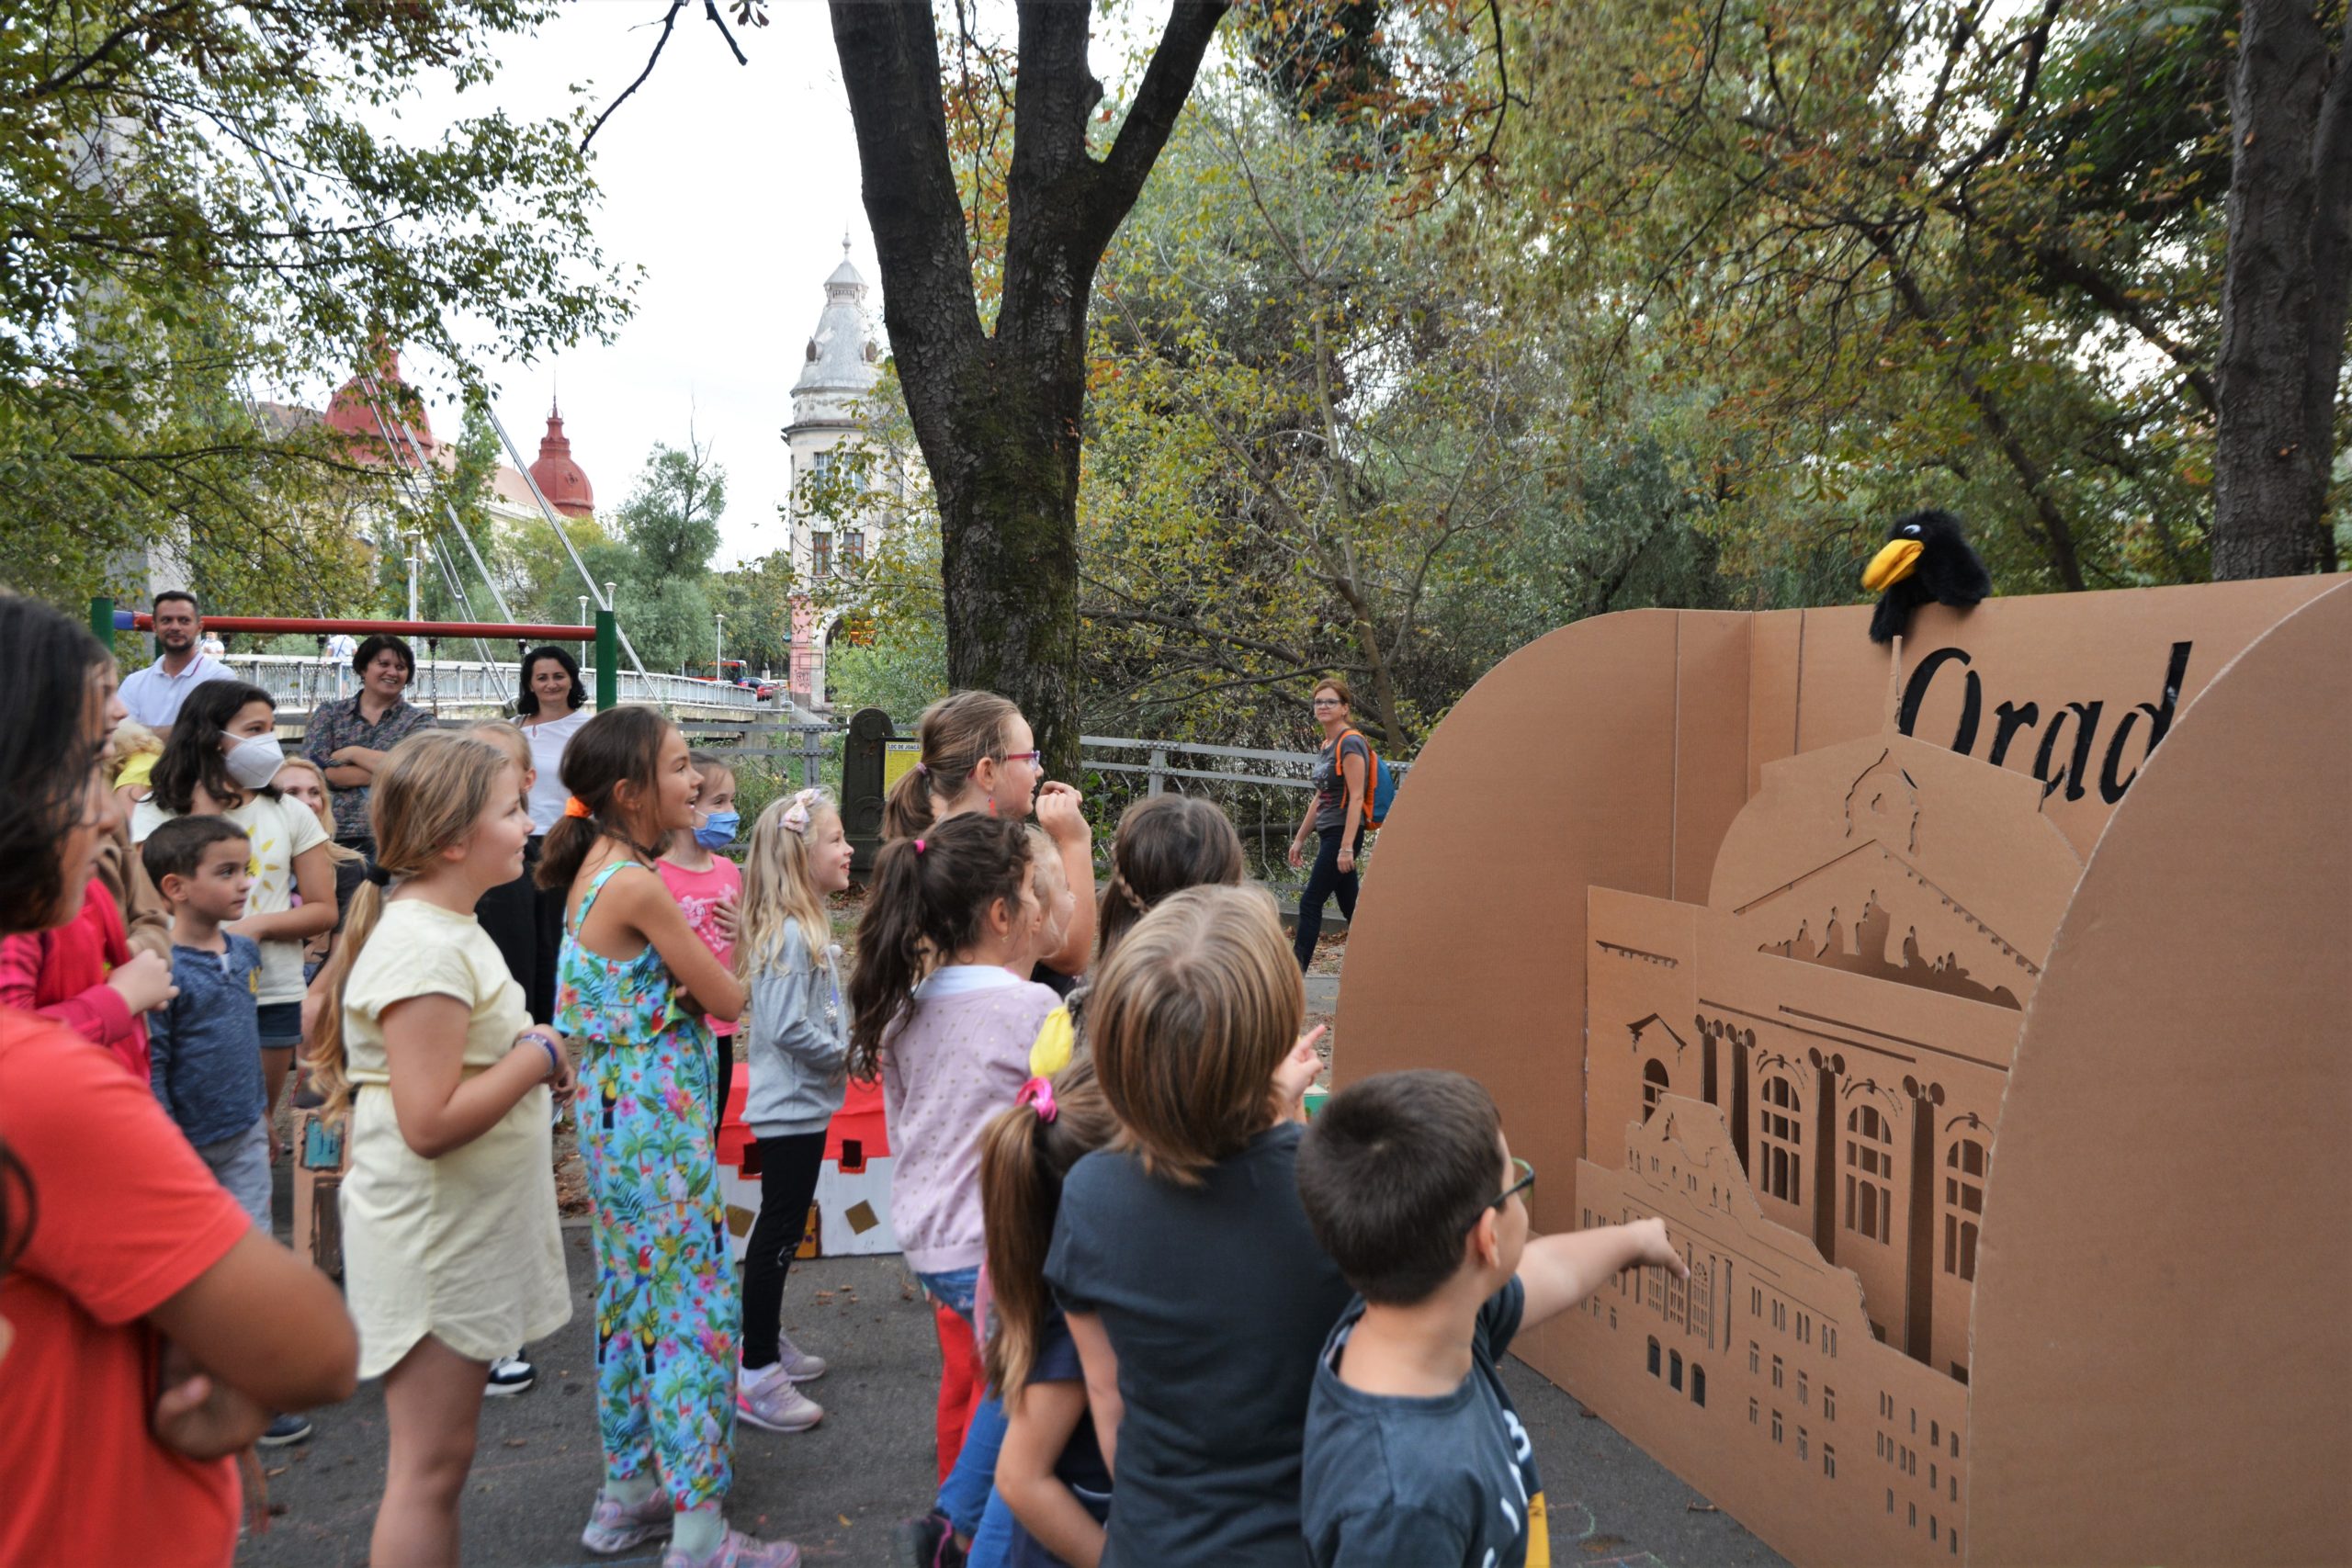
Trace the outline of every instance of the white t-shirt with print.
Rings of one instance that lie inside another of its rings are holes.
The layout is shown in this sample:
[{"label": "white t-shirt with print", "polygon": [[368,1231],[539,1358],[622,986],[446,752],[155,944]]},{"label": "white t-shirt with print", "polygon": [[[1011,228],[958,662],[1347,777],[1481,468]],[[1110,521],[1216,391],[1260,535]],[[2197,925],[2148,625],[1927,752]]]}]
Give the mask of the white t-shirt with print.
[{"label": "white t-shirt with print", "polygon": [[[225,817],[244,829],[252,845],[248,869],[252,878],[246,908],[248,914],[279,913],[294,907],[294,859],[311,848],[330,842],[313,812],[294,799],[254,794]],[[301,941],[293,939],[260,941],[263,962],[257,1002],[264,1005],[300,1001],[305,989]],[[135,804],[130,821],[133,844],[141,843],[172,816],[151,798]]]}]

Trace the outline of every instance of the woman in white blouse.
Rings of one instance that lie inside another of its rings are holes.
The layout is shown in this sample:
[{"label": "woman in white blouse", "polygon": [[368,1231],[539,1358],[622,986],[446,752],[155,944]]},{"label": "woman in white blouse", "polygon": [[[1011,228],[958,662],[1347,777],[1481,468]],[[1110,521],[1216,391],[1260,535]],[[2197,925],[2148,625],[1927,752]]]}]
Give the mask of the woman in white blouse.
[{"label": "woman in white blouse", "polygon": [[[526,875],[534,874],[546,833],[560,818],[569,793],[561,780],[560,765],[565,748],[592,715],[577,662],[570,652],[552,645],[534,649],[523,660],[516,721],[531,750],[535,775],[526,801],[533,830],[526,853]],[[566,890],[537,893],[537,957],[526,990],[530,1016],[535,1022],[552,1022],[554,976],[561,931]]]}]

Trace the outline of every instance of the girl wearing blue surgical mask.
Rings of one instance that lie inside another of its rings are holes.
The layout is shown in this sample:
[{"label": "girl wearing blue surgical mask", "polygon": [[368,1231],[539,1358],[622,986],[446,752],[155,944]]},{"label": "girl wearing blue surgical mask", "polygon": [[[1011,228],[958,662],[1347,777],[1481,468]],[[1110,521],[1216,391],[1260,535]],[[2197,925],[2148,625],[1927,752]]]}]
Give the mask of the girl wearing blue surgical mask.
[{"label": "girl wearing blue surgical mask", "polygon": [[185,815],[222,815],[244,829],[252,847],[252,884],[244,917],[221,930],[254,940],[263,954],[257,993],[262,1055],[272,1117],[273,1158],[277,1151],[274,1114],[301,1036],[300,1005],[305,987],[303,949],[310,939],[334,928],[337,908],[331,840],[311,809],[282,793],[274,782],[285,758],[277,734],[274,701],[260,687],[224,679],[191,690],[151,775],[150,794],[132,807],[131,837],[139,844],[164,821]]},{"label": "girl wearing blue surgical mask", "polygon": [[[693,930],[723,964],[732,967],[741,884],[738,863],[723,852],[735,840],[741,820],[735,807],[737,783],[732,769],[716,754],[696,750],[690,759],[701,780],[694,803],[694,826],[674,830],[656,868]],[[736,1023],[709,1020],[718,1052],[717,1122],[725,1123],[734,1076]]]}]

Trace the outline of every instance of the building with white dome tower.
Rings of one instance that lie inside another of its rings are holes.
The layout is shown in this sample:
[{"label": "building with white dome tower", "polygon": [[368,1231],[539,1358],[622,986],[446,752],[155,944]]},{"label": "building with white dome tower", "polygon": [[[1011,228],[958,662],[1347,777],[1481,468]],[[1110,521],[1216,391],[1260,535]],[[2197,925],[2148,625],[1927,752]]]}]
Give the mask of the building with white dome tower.
[{"label": "building with white dome tower", "polygon": [[824,586],[855,569],[876,544],[888,515],[879,511],[850,518],[815,512],[808,502],[808,487],[828,476],[843,449],[865,445],[865,400],[880,379],[882,353],[865,305],[870,287],[849,259],[851,239],[843,236],[843,259],[824,282],[826,302],[804,351],[804,363],[792,389],[792,423],[782,431],[790,457],[789,544],[797,581],[811,589],[795,596],[788,688],[792,701],[815,709],[827,706],[824,655],[843,617],[841,605],[829,602]]}]

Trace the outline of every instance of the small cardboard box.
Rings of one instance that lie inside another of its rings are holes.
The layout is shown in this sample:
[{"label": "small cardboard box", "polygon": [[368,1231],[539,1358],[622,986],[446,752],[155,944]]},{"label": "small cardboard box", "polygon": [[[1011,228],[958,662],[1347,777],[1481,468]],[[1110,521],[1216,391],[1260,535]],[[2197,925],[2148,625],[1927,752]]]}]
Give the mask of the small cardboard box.
[{"label": "small cardboard box", "polygon": [[341,1279],[343,1268],[340,1225],[339,1188],[348,1162],[348,1115],[327,1119],[315,1108],[297,1107],[293,1125],[293,1205],[292,1241],[295,1250],[309,1257],[314,1266],[333,1278]]}]

